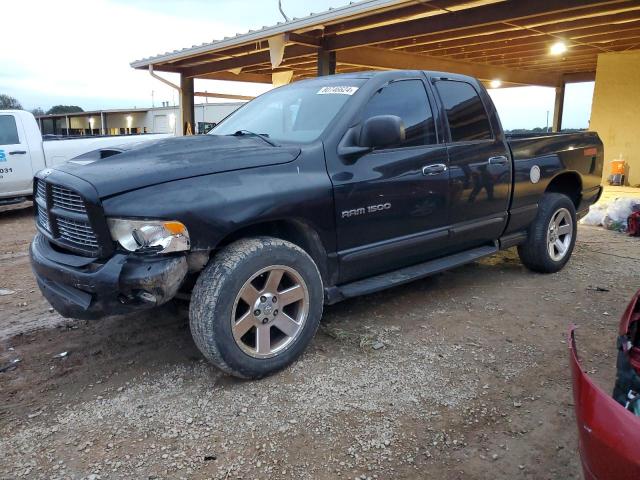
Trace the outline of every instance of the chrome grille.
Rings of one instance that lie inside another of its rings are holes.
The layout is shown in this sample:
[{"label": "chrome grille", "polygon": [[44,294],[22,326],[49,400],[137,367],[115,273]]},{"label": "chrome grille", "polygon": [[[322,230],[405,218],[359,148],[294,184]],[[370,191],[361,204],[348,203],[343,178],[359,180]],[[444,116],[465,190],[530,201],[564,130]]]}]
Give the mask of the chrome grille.
[{"label": "chrome grille", "polygon": [[60,238],[77,245],[94,249],[98,249],[98,241],[90,225],[86,222],[75,220],[70,218],[58,217],[57,216],[56,221],[58,232]]},{"label": "chrome grille", "polygon": [[[52,198],[53,206],[76,212],[86,213],[86,209],[83,201],[79,194],[73,191],[57,185],[52,185]],[[38,185],[40,185],[40,181]]]},{"label": "chrome grille", "polygon": [[85,255],[97,255],[100,250],[98,239],[89,221],[84,199],[76,192],[68,188],[37,178],[35,197],[36,209],[36,221],[39,227],[51,241],[63,248],[73,250]]},{"label": "chrome grille", "polygon": [[41,180],[37,180],[37,184],[36,185],[37,189],[36,191],[36,195],[41,198],[44,199],[46,198],[46,186],[45,182]]},{"label": "chrome grille", "polygon": [[45,208],[42,208],[42,207],[38,205],[37,209],[38,217],[38,222],[42,228],[43,228],[49,232],[51,231],[48,214]]}]

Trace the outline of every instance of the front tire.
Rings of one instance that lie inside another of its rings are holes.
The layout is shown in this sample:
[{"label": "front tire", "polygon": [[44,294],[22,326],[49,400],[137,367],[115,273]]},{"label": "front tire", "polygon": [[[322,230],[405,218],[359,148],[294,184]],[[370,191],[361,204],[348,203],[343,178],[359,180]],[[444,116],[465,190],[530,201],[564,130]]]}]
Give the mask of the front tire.
[{"label": "front tire", "polygon": [[317,267],[309,255],[296,245],[280,239],[269,237],[260,237],[239,240],[220,251],[201,273],[193,290],[190,308],[190,322],[192,335],[196,344],[205,357],[220,369],[234,376],[244,378],[260,378],[271,374],[289,365],[299,357],[310,342],[318,328],[323,306],[323,289],[321,277]]},{"label": "front tire", "polygon": [[527,241],[518,246],[518,253],[523,264],[531,270],[543,273],[553,273],[562,269],[568,261],[574,248],[577,234],[577,225],[575,207],[570,198],[563,194],[555,193],[548,193],[543,195],[538,207],[537,216],[529,228]]}]

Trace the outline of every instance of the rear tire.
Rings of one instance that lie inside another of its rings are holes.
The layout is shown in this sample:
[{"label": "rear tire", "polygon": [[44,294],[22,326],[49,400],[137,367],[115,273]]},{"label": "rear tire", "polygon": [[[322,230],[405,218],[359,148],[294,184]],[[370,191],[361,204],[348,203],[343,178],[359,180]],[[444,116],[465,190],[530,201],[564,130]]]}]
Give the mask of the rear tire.
[{"label": "rear tire", "polygon": [[527,241],[518,246],[518,254],[523,264],[531,270],[543,273],[553,273],[562,269],[569,260],[575,245],[577,230],[575,207],[570,198],[560,193],[548,193],[543,195],[538,207],[537,216],[529,228]]},{"label": "rear tire", "polygon": [[312,339],[319,325],[323,306],[323,289],[321,277],[316,265],[309,255],[296,245],[280,239],[269,237],[241,239],[224,248],[213,258],[201,273],[193,290],[190,308],[190,322],[192,335],[196,344],[205,357],[220,369],[236,377],[256,379],[269,375],[291,364],[300,356]]}]

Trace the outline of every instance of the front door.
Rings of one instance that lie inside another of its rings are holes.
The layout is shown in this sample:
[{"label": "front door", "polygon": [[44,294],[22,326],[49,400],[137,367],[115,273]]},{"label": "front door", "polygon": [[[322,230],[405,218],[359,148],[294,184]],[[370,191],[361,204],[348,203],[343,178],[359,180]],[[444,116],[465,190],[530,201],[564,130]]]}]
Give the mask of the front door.
[{"label": "front door", "polygon": [[451,80],[436,80],[435,86],[444,107],[450,136],[448,144],[449,161],[451,245],[459,250],[483,244],[499,238],[506,225],[512,181],[512,170],[510,156],[494,111],[492,116],[488,115],[480,94],[469,82]]},{"label": "front door", "polygon": [[396,115],[402,119],[405,127],[406,137],[402,143],[388,148],[374,150],[350,162],[338,162],[336,170],[330,173],[334,187],[338,250],[340,265],[340,282],[346,282],[421,261],[435,254],[438,247],[447,237],[448,207],[448,175],[446,146],[438,141],[432,109],[423,80],[418,78],[399,80],[388,84],[374,94],[364,109],[361,120],[378,115]]},{"label": "front door", "polygon": [[10,193],[23,194],[31,188],[33,176],[30,153],[21,122],[12,114],[0,114],[0,179],[1,189],[3,193]]}]

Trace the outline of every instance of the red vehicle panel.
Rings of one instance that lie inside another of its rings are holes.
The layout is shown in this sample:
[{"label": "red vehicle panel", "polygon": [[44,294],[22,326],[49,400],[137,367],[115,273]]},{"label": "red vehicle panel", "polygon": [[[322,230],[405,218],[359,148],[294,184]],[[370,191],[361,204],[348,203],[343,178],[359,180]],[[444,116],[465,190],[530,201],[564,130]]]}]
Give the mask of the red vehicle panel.
[{"label": "red vehicle panel", "polygon": [[[620,325],[619,334],[622,336],[629,336],[632,325],[640,320],[640,290],[639,290],[628,305],[623,315]],[[629,350],[629,360],[636,372],[640,372],[640,346],[634,344]]]},{"label": "red vehicle panel", "polygon": [[[569,337],[570,358],[573,381],[573,390],[579,439],[579,446],[585,479],[590,480],[640,480],[640,418],[628,410],[610,395],[599,388],[586,374],[581,367],[576,350],[574,330],[572,326]],[[640,291],[634,297],[624,313],[620,326],[619,345],[623,345],[618,362],[618,385],[621,377],[621,360],[626,359],[636,371],[640,365],[640,350],[633,342],[635,335],[631,331],[636,332],[640,318]]]}]

